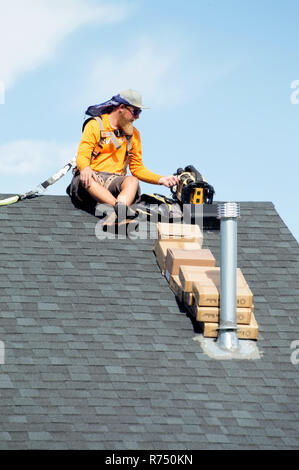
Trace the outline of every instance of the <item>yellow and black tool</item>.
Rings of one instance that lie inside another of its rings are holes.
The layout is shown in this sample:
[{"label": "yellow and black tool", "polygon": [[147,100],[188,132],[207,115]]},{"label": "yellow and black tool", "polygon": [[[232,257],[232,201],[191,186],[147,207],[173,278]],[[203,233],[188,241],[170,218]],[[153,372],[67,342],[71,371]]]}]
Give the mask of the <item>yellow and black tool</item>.
[{"label": "yellow and black tool", "polygon": [[180,181],[178,185],[177,185],[170,189],[175,200],[182,204],[212,204],[215,191],[213,187],[206,181],[204,179],[197,169],[193,165],[189,165],[184,168],[186,169],[180,168],[178,169],[175,175],[178,176]]}]

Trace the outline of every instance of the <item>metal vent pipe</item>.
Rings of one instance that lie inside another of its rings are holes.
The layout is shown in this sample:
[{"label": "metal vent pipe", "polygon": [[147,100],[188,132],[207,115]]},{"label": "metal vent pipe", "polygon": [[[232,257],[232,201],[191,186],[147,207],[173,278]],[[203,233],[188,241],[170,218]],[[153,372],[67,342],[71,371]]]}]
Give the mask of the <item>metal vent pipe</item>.
[{"label": "metal vent pipe", "polygon": [[237,334],[237,320],[236,316],[237,302],[237,218],[240,217],[240,207],[238,203],[230,202],[217,204],[217,216],[220,220],[221,246],[220,288],[220,319],[219,332],[217,342],[218,346],[230,351],[235,351],[239,349],[239,342]]}]

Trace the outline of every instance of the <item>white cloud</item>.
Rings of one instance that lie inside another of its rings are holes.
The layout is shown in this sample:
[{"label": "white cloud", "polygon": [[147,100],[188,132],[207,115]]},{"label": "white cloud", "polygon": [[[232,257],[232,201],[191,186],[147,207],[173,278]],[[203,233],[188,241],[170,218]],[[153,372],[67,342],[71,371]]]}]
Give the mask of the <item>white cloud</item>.
[{"label": "white cloud", "polygon": [[78,143],[64,143],[36,140],[19,140],[0,145],[0,159],[1,175],[22,175],[37,174],[42,171],[44,173],[48,171],[55,171],[74,158],[76,154],[78,146]]},{"label": "white cloud", "polygon": [[[98,100],[108,99],[115,93],[127,88],[137,89],[143,94],[144,104],[154,108],[174,108],[181,104],[192,103],[199,97],[201,93],[209,87],[213,86],[233,71],[238,66],[237,62],[210,64],[194,51],[194,45],[188,43],[188,39],[172,33],[168,33],[156,31],[155,38],[149,37],[141,37],[135,47],[129,47],[124,43],[121,51],[110,50],[107,54],[101,52],[101,57],[97,57],[94,65],[86,79],[87,83],[77,95],[77,100],[88,105]],[[198,55],[194,61],[194,53]]]},{"label": "white cloud", "polygon": [[117,4],[110,2],[108,7],[104,2],[91,0],[0,0],[0,80],[5,83],[6,89],[11,88],[21,74],[34,69],[51,58],[62,40],[79,27],[90,22],[98,22],[103,23],[120,21],[127,13],[126,3]]},{"label": "white cloud", "polygon": [[142,94],[144,98],[144,104],[152,106],[164,106],[170,103],[174,105],[180,102],[184,93],[185,84],[180,71],[180,61],[182,57],[182,53],[181,48],[177,47],[177,44],[173,45],[172,41],[167,42],[160,37],[159,40],[155,40],[142,37],[134,49],[124,46],[120,52],[111,51],[106,56],[101,51],[101,57],[96,62],[87,79],[89,81],[83,89],[87,90],[85,96],[80,96],[80,100],[88,103],[94,101],[95,97],[100,95],[103,99],[108,99],[115,93],[127,88],[131,88],[139,90]]}]

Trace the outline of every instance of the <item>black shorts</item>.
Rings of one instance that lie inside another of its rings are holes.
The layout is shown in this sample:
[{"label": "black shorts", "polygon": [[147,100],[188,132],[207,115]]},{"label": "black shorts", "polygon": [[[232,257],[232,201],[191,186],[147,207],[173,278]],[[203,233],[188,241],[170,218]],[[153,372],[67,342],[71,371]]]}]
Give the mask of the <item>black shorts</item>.
[{"label": "black shorts", "polygon": [[[74,205],[81,208],[94,212],[97,202],[89,193],[83,186],[80,181],[80,172],[77,170],[73,177],[71,183],[66,190],[71,198]],[[108,189],[114,197],[118,196],[121,190],[121,186],[127,175],[123,175],[115,174],[107,172],[96,172],[97,182]],[[141,193],[139,185],[134,202],[139,198]]]}]

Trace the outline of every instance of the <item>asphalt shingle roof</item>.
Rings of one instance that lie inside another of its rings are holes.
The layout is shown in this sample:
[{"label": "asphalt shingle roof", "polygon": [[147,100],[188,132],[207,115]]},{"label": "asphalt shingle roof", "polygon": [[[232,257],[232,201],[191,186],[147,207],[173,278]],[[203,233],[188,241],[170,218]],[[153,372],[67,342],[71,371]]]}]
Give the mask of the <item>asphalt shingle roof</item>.
[{"label": "asphalt shingle roof", "polygon": [[[204,354],[198,342],[193,340],[199,333],[184,309],[178,304],[165,278],[161,275],[153,253],[154,239],[116,239],[98,240],[95,234],[96,218],[73,207],[67,196],[44,196],[0,208],[0,339],[5,345],[5,363],[0,366],[0,449],[267,449],[299,449],[298,365],[291,362],[291,343],[299,338],[298,306],[299,302],[299,247],[270,202],[241,202],[241,218],[238,224],[238,262],[254,294],[255,314],[259,327],[258,347],[263,356],[258,360],[217,361]],[[220,240],[219,231],[204,232],[204,247],[209,247],[219,263]]]}]

